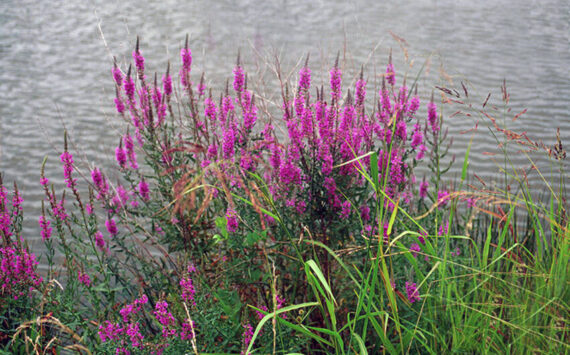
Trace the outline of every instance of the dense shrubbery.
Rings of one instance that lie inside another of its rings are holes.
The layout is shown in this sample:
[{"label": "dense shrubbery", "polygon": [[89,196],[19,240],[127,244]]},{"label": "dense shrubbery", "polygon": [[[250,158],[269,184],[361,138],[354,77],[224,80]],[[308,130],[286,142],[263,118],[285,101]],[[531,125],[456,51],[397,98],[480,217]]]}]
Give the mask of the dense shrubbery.
[{"label": "dense shrubbery", "polygon": [[[308,57],[294,85],[284,80],[276,64],[282,103],[270,108],[264,98],[248,89],[248,78],[238,56],[233,82],[217,99],[202,77],[193,83],[191,52],[186,41],[177,82],[173,80],[169,64],[163,77],[148,77],[138,43],[133,53],[134,67],[111,69],[116,91],[115,106],[125,130],[115,151],[117,169],[109,173],[89,164],[90,180],[78,180],[80,170],[66,144],[60,158],[67,189],[58,194],[42,170],[41,181],[46,197],[39,223],[49,269],[45,281],[37,275],[35,256],[30,254],[20,233],[22,214],[16,188],[11,207],[6,188],[0,183],[0,207],[2,246],[1,341],[7,351],[36,352],[51,349],[117,353],[178,353],[203,352],[402,353],[568,351],[568,293],[567,289],[568,229],[563,170],[558,191],[551,190],[548,206],[534,201],[526,181],[515,167],[507,189],[467,188],[467,152],[462,175],[454,188],[440,179],[448,168],[446,129],[434,98],[421,104],[416,83],[397,85],[391,57],[377,94],[368,96],[364,68],[351,89],[343,90],[343,70],[339,57],[330,71],[329,87],[314,87]],[[465,87],[463,96],[453,89],[440,88],[442,100],[491,118],[493,133],[504,136],[503,149],[510,144],[533,150],[549,148],[497,125],[492,112],[474,110]],[[515,209],[526,209],[528,225],[523,234],[516,229]],[[414,169],[423,162],[433,173],[429,179],[417,177]],[[560,161],[564,154],[560,141],[549,153]],[[503,87],[504,105],[509,96]]]}]

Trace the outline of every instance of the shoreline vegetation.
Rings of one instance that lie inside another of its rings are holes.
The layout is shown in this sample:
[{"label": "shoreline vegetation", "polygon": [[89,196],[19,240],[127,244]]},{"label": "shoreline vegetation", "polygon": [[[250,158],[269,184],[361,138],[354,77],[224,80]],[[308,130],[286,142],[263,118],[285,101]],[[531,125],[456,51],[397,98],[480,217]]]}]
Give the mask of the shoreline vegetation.
[{"label": "shoreline vegetation", "polygon": [[[115,113],[124,128],[115,150],[116,167],[105,171],[87,161],[88,175],[83,176],[69,146],[66,132],[60,160],[65,187],[58,192],[41,166],[42,214],[38,221],[46,251],[40,257],[28,248],[22,229],[24,217],[18,185],[0,180],[0,353],[164,354],[201,353],[246,354],[358,354],[529,353],[562,354],[570,351],[569,218],[564,160],[568,158],[558,129],[553,147],[508,128],[508,123],[523,117],[525,112],[511,113],[506,82],[501,88],[501,103],[495,106],[471,96],[467,85],[434,88],[428,99],[418,96],[420,71],[416,77],[398,77],[390,54],[378,88],[370,84],[364,65],[355,77],[349,77],[339,52],[324,85],[316,85],[309,54],[295,76],[285,76],[278,59],[268,65],[280,85],[279,103],[254,90],[239,54],[232,78],[221,93],[208,88],[205,74],[192,73],[193,58],[187,37],[177,69],[168,62],[164,74],[149,73],[137,38],[131,64],[123,68],[115,61],[110,73],[115,87]],[[457,116],[473,118],[497,140],[495,156],[503,181],[495,185],[468,169],[472,137],[461,161],[447,156],[452,140],[448,135],[444,119]],[[544,154],[559,181],[546,181],[529,153]],[[530,174],[541,176],[545,195],[538,201],[527,180]],[[511,163],[509,154],[525,154],[532,168],[526,170]],[[461,176],[450,182],[445,175],[452,163],[461,164]],[[38,257],[49,266],[43,278],[37,271]],[[419,168],[428,169],[428,176],[416,176]]]}]

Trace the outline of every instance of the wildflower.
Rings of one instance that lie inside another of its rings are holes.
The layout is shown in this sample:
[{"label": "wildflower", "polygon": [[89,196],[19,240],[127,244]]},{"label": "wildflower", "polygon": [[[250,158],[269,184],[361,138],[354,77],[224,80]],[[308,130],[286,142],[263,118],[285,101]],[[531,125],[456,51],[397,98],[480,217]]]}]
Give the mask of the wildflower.
[{"label": "wildflower", "polygon": [[138,190],[141,197],[144,201],[146,201],[150,200],[150,194],[149,187],[144,178],[139,182],[138,186]]},{"label": "wildflower", "polygon": [[43,215],[39,217],[39,225],[41,229],[40,233],[43,241],[49,240],[51,237],[52,229],[50,226],[50,221],[46,219],[44,215]]},{"label": "wildflower", "polygon": [[111,236],[116,236],[118,232],[116,224],[114,220],[112,219],[108,219],[107,221],[106,219],[105,225],[107,229],[107,230]]},{"label": "wildflower", "polygon": [[[336,65],[331,69],[330,74],[330,78],[331,96],[332,100],[338,102],[341,98],[342,93],[341,92],[341,80],[342,74],[340,69]],[[337,61],[338,63],[338,58]]]},{"label": "wildflower", "polygon": [[63,221],[62,222],[66,220],[68,216],[65,209],[64,204],[65,200],[63,199],[57,203],[52,204],[53,209],[52,211],[55,217],[61,221]]},{"label": "wildflower", "polygon": [[189,48],[188,47],[188,37],[187,39],[185,48],[182,48],[180,53],[182,60],[182,67],[180,73],[181,83],[185,88],[191,85],[189,81],[189,75],[191,70],[192,58],[191,52]]},{"label": "wildflower", "polygon": [[60,159],[63,164],[64,176],[64,178],[67,184],[67,187],[72,188],[74,188],[76,181],[77,180],[73,179],[71,175],[73,170],[73,163],[74,163],[72,155],[69,152],[65,151],[61,154]]},{"label": "wildflower", "polygon": [[117,325],[109,321],[104,321],[100,326],[99,324],[99,329],[98,333],[101,340],[101,342],[106,342],[108,340],[119,340],[119,336],[122,332],[122,329]]},{"label": "wildflower", "polygon": [[421,198],[425,198],[427,196],[428,188],[428,182],[424,180],[424,181],[421,182],[419,188],[419,195]]},{"label": "wildflower", "polygon": [[191,69],[192,59],[192,55],[191,50],[187,47],[186,43],[186,48],[182,48],[180,53],[182,61],[182,66],[184,71],[189,72]]},{"label": "wildflower", "polygon": [[134,99],[135,88],[135,84],[133,80],[130,75],[130,66],[127,77],[124,80],[124,87],[125,93],[129,99],[129,100],[133,101]]},{"label": "wildflower", "polygon": [[167,72],[167,74],[162,77],[162,80],[164,93],[167,97],[171,95],[173,87],[172,86],[172,79],[171,75]]},{"label": "wildflower", "polygon": [[[256,315],[259,320],[263,319],[265,315],[261,312],[256,310]],[[266,312],[268,312],[268,308],[264,305],[262,305],[258,307],[258,308]]]},{"label": "wildflower", "polygon": [[91,280],[89,276],[81,271],[82,270],[78,270],[78,279],[81,283],[87,287],[90,287],[91,285]]},{"label": "wildflower", "polygon": [[109,188],[108,186],[105,178],[101,172],[98,168],[94,168],[91,173],[92,179],[93,182],[98,193],[98,194],[97,198],[100,199],[104,198],[108,192]]},{"label": "wildflower", "polygon": [[419,245],[417,243],[413,243],[410,247],[410,251],[412,254],[414,258],[416,258],[418,253],[419,251],[420,253],[421,249]]},{"label": "wildflower", "polygon": [[212,124],[216,121],[217,112],[217,108],[214,102],[211,97],[206,97],[204,100],[204,115],[209,119]]},{"label": "wildflower", "polygon": [[387,66],[386,73],[386,81],[392,86],[396,85],[395,84],[395,70],[392,62],[391,53],[390,56],[389,62]]},{"label": "wildflower", "polygon": [[419,236],[418,234],[418,241],[423,245],[425,245],[425,238],[423,237],[427,237],[427,232],[422,231],[422,233],[421,231]]},{"label": "wildflower", "polygon": [[129,337],[131,342],[131,346],[137,348],[142,349],[143,345],[142,340],[143,342],[144,337],[140,332],[140,327],[138,322],[127,325],[127,328],[126,333]]},{"label": "wildflower", "polygon": [[422,144],[423,140],[423,135],[421,131],[420,124],[418,123],[417,122],[414,126],[414,131],[410,145],[412,149],[414,149],[418,146]]},{"label": "wildflower", "polygon": [[241,93],[244,89],[245,77],[244,72],[242,67],[238,64],[234,69],[233,71],[234,77],[233,87],[236,92]]},{"label": "wildflower", "polygon": [[408,301],[411,303],[413,303],[420,300],[421,299],[418,292],[417,288],[416,283],[408,282],[407,281],[405,285]]},{"label": "wildflower", "polygon": [[116,62],[115,61],[112,71],[112,75],[115,82],[117,86],[121,87],[123,82],[123,76],[121,71],[117,66]]},{"label": "wildflower", "polygon": [[105,250],[105,246],[106,244],[103,235],[100,231],[97,231],[94,236],[96,246],[100,249],[103,250]]},{"label": "wildflower", "polygon": [[410,104],[408,108],[408,115],[409,117],[413,117],[419,108],[420,104],[420,100],[418,96],[415,96],[410,100]]},{"label": "wildflower", "polygon": [[234,209],[230,208],[228,208],[226,212],[227,227],[227,231],[231,233],[237,231],[238,225],[239,225],[237,217],[237,215]]},{"label": "wildflower", "polygon": [[[253,328],[250,323],[246,323],[248,324],[243,325],[244,330],[243,337],[243,348],[246,349],[247,349],[253,337]],[[243,355],[245,354],[245,350],[240,353]]]},{"label": "wildflower", "polygon": [[186,302],[188,302],[195,306],[196,306],[195,297],[195,287],[194,289],[192,278],[188,276],[188,277],[182,279],[179,284],[182,290],[182,296],[181,294],[182,299]]},{"label": "wildflower", "polygon": [[122,139],[121,137],[119,146],[115,149],[115,156],[118,163],[123,170],[126,166],[127,158],[127,154],[125,149],[123,148],[122,143]]},{"label": "wildflower", "polygon": [[177,333],[176,329],[171,329],[175,324],[175,320],[171,312],[168,311],[168,303],[165,301],[158,301],[155,306],[155,310],[153,313],[158,322],[162,325],[162,336],[166,338],[174,335]]},{"label": "wildflower", "polygon": [[361,72],[361,77],[356,83],[355,88],[355,92],[356,106],[359,107],[363,105],[365,100],[366,94],[366,81],[362,78],[362,74]]},{"label": "wildflower", "polygon": [[442,191],[438,191],[438,199],[437,201],[439,206],[443,207],[446,206],[450,198],[450,194],[449,192],[445,190],[440,190]]},{"label": "wildflower", "polygon": [[417,154],[415,158],[417,160],[422,160],[424,157],[427,150],[426,146],[422,144],[420,144],[418,148],[418,150]]},{"label": "wildflower", "polygon": [[231,128],[229,128],[224,131],[222,146],[223,154],[224,159],[229,159],[233,157],[235,153],[234,148],[236,136],[235,131]]},{"label": "wildflower", "polygon": [[50,183],[49,182],[48,178],[42,176],[40,179],[40,184],[45,187],[46,186]]},{"label": "wildflower", "polygon": [[134,150],[134,144],[131,135],[127,133],[124,137],[125,149],[131,168],[136,170],[138,167],[137,159],[136,154]]},{"label": "wildflower", "polygon": [[361,218],[363,222],[368,222],[370,219],[370,209],[367,204],[360,206],[360,212]]},{"label": "wildflower", "polygon": [[309,90],[311,83],[311,70],[306,66],[305,66],[300,70],[299,75],[299,86],[302,90],[307,91]]},{"label": "wildflower", "polygon": [[182,328],[180,332],[180,336],[181,340],[191,340],[193,337],[193,333],[192,329],[194,328],[194,322],[192,322],[192,326],[190,323],[184,322],[182,324]]},{"label": "wildflower", "polygon": [[140,76],[141,75],[142,77],[142,73],[144,72],[144,64],[145,60],[141,53],[139,49],[138,42],[138,37],[137,39],[137,44],[136,49],[132,54],[133,58],[135,61],[135,65]]},{"label": "wildflower", "polygon": [[433,101],[433,95],[432,97],[432,101],[429,102],[427,107],[428,109],[428,121],[431,127],[433,132],[435,133],[439,131],[439,126],[437,118],[437,106]]},{"label": "wildflower", "polygon": [[444,224],[440,224],[438,234],[439,236],[446,235],[448,234],[449,228],[449,221],[448,221]]},{"label": "wildflower", "polygon": [[350,201],[346,201],[342,204],[341,217],[343,219],[347,219],[349,216],[351,212],[351,205]]},{"label": "wildflower", "polygon": [[116,97],[114,100],[117,112],[120,114],[124,113],[125,107],[120,97]]}]

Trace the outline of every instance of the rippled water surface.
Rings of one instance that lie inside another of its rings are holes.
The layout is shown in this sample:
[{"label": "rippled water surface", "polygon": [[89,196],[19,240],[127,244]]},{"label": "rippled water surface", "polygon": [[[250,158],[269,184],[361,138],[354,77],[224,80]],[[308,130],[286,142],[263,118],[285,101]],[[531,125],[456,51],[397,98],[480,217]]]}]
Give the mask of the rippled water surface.
[{"label": "rippled water surface", "polygon": [[[500,84],[507,79],[513,113],[528,109],[527,113],[510,126],[552,145],[556,127],[561,127],[562,140],[570,141],[569,6],[565,0],[519,1],[499,1],[415,0],[401,4],[397,1],[204,1],[157,1],[149,5],[139,1],[24,1],[5,0],[0,3],[0,168],[7,184],[16,179],[23,192],[28,219],[25,226],[28,236],[37,242],[39,233],[37,225],[42,194],[38,184],[41,161],[48,155],[47,175],[55,182],[63,181],[58,157],[62,148],[64,126],[70,131],[77,161],[90,161],[103,166],[110,164],[118,128],[112,101],[114,87],[110,76],[111,56],[115,55],[124,64],[132,50],[136,35],[140,35],[150,71],[164,71],[168,60],[178,64],[178,52],[186,34],[190,34],[194,60],[193,73],[206,72],[209,86],[219,91],[233,68],[237,51],[241,48],[247,71],[255,73],[261,60],[255,52],[269,58],[277,52],[282,59],[284,68],[289,70],[310,51],[313,71],[320,74],[320,67],[328,69],[340,49],[347,69],[345,83],[365,64],[370,84],[385,66],[389,50],[393,48],[396,69],[413,79],[429,57],[429,71],[420,77],[421,95],[427,100],[435,84],[449,86],[448,77],[458,88],[461,79],[468,84],[471,99],[480,106],[488,93],[492,92],[490,104],[500,104]],[[471,169],[484,177],[497,171],[493,161],[480,153],[497,146],[490,134],[477,134],[471,159]],[[453,151],[461,157],[470,137],[458,133],[473,126],[474,120],[457,116],[446,120],[455,139]],[[403,38],[413,67],[404,64],[404,53],[392,33]],[[448,108],[447,118],[454,112]],[[528,165],[523,158],[518,163]]]}]

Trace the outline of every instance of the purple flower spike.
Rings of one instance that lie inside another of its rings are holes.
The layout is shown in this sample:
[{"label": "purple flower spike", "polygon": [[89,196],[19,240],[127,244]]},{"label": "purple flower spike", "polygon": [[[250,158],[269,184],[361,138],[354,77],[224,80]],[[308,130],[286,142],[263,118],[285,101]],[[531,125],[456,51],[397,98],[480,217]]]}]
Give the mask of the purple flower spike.
[{"label": "purple flower spike", "polygon": [[307,67],[305,66],[300,70],[299,75],[299,87],[303,90],[308,91],[310,87],[311,83],[311,70]]},{"label": "purple flower spike", "polygon": [[417,259],[418,252],[422,251],[421,250],[420,246],[416,243],[413,243],[410,247],[410,251],[415,259],[416,257]]},{"label": "purple flower spike", "polygon": [[50,221],[45,218],[46,217],[42,215],[39,219],[39,225],[41,229],[41,233],[42,241],[45,241],[50,239],[51,237],[52,229],[50,226]]},{"label": "purple flower spike", "polygon": [[124,80],[124,87],[125,93],[129,99],[130,100],[134,100],[135,86],[134,80],[131,78],[130,73],[130,66],[127,77]]},{"label": "purple flower spike", "polygon": [[67,184],[67,187],[72,188],[76,185],[76,180],[72,178],[73,164],[74,163],[72,155],[68,152],[64,151],[60,157],[61,161],[63,164],[64,174],[64,178]]},{"label": "purple flower spike", "polygon": [[234,79],[233,86],[235,91],[239,93],[240,93],[244,90],[245,76],[243,69],[240,65],[239,65],[235,67],[233,71],[234,75]]},{"label": "purple flower spike", "polygon": [[355,90],[356,106],[358,107],[362,106],[364,103],[366,95],[366,81],[361,78],[356,83],[356,92]]},{"label": "purple flower spike", "polygon": [[428,183],[427,181],[423,181],[420,183],[419,190],[419,195],[421,198],[425,198],[427,196],[428,188]]},{"label": "purple flower spike", "polygon": [[107,229],[107,230],[111,236],[116,236],[118,232],[116,224],[114,220],[112,219],[110,219],[105,222],[105,225]]},{"label": "purple flower spike", "polygon": [[411,303],[413,303],[421,300],[417,288],[416,283],[408,282],[407,281],[405,285],[408,301]]},{"label": "purple flower spike", "polygon": [[386,79],[389,84],[393,86],[395,85],[395,72],[394,67],[392,61],[392,54],[390,50],[389,62],[386,72]]},{"label": "purple flower spike", "polygon": [[136,48],[133,52],[132,54],[135,61],[135,65],[139,74],[139,77],[142,77],[144,72],[144,58],[141,53],[139,47],[139,37],[137,36]]},{"label": "purple flower spike", "polygon": [[180,53],[182,61],[182,68],[185,72],[189,73],[191,69],[192,59],[192,57],[191,50],[186,47],[187,48],[182,48]]},{"label": "purple flower spike", "polygon": [[95,240],[95,243],[98,248],[102,250],[105,250],[105,246],[106,244],[103,235],[100,231],[97,231],[94,236]]},{"label": "purple flower spike", "polygon": [[237,215],[234,209],[228,208],[226,213],[227,227],[227,231],[231,233],[235,232],[238,228],[239,223],[237,217]]},{"label": "purple flower spike", "polygon": [[117,112],[120,114],[124,113],[125,109],[125,106],[121,99],[118,97],[117,96],[114,100]]},{"label": "purple flower spike", "polygon": [[121,87],[123,83],[123,75],[121,71],[117,66],[115,62],[114,64],[114,68],[112,70],[113,79],[118,87]]},{"label": "purple flower spike", "polygon": [[91,173],[92,179],[98,194],[97,198],[100,199],[104,198],[108,192],[109,188],[105,178],[101,172],[98,168],[94,168],[94,169]]},{"label": "purple flower spike", "polygon": [[117,162],[122,169],[124,169],[126,167],[127,159],[127,155],[126,151],[122,146],[122,140],[121,138],[119,146],[116,148],[115,153]]},{"label": "purple flower spike", "polygon": [[126,152],[131,168],[136,170],[138,167],[137,159],[136,154],[134,150],[134,143],[132,137],[127,133],[124,137],[125,148]]},{"label": "purple flower spike", "polygon": [[150,198],[150,193],[148,183],[143,179],[139,182],[138,189],[139,193],[141,197],[144,201],[148,201]]},{"label": "purple flower spike", "polygon": [[330,77],[331,95],[332,100],[338,102],[341,98],[342,95],[341,90],[341,86],[342,74],[340,69],[335,66],[331,69],[330,73]]},{"label": "purple flower spike", "polygon": [[433,95],[430,104],[429,102],[427,107],[428,111],[428,121],[431,127],[433,132],[435,133],[439,131],[439,126],[437,116],[437,106],[433,101]]},{"label": "purple flower spike", "polygon": [[167,75],[162,77],[163,87],[165,95],[167,96],[171,95],[172,91],[172,79],[170,75],[169,74]]}]

